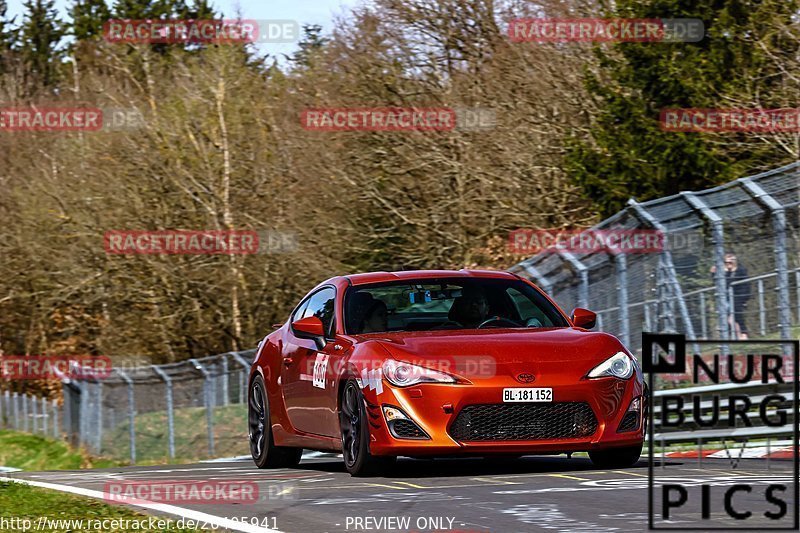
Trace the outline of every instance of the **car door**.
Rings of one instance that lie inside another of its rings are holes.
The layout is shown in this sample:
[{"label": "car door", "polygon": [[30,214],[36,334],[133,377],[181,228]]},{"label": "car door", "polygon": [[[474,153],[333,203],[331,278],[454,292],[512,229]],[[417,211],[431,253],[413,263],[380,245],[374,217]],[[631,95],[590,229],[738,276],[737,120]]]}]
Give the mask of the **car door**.
[{"label": "car door", "polygon": [[313,339],[303,338],[296,335],[290,324],[283,347],[281,373],[281,386],[289,420],[295,429],[303,432],[321,435],[330,435],[330,428],[334,425],[335,409],[331,409],[330,395],[334,386],[332,367],[336,356],[334,348],[335,322],[334,315],[336,292],[333,287],[326,286],[313,293],[297,309],[292,317],[291,322],[311,316],[316,316],[322,321],[327,343],[321,350]]}]

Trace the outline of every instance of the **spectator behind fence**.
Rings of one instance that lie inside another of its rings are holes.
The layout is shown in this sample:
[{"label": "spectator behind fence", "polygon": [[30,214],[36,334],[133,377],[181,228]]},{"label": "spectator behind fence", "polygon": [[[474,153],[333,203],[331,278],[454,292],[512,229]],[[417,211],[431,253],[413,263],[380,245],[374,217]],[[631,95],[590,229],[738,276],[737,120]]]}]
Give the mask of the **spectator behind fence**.
[{"label": "spectator behind fence", "polygon": [[[734,326],[736,338],[740,340],[745,340],[749,338],[745,315],[748,302],[751,297],[751,283],[748,281],[731,285],[734,282],[748,278],[748,273],[746,268],[738,263],[738,259],[736,255],[730,252],[725,254],[724,259],[724,263],[726,287],[726,299],[729,299],[732,286],[733,298],[733,313],[728,315],[728,323]],[[716,266],[711,266],[711,272],[713,275],[716,271]]]}]

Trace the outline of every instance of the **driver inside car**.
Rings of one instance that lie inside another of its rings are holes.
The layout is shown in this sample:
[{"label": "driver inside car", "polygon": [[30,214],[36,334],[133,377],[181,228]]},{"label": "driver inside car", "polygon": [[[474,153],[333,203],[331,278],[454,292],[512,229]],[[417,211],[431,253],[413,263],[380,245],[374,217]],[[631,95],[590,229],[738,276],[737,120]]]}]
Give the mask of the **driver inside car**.
[{"label": "driver inside car", "polygon": [[489,304],[485,294],[480,288],[467,286],[463,288],[461,296],[455,298],[448,314],[449,320],[457,323],[466,328],[471,329],[476,328],[487,319],[489,310]]}]

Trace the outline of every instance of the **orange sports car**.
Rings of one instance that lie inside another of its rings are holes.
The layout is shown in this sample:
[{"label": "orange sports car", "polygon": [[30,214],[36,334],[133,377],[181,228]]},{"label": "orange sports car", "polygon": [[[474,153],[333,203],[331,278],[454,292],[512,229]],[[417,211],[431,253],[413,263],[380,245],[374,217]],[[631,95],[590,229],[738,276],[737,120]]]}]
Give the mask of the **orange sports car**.
[{"label": "orange sports car", "polygon": [[629,351],[611,334],[587,331],[595,325],[595,313],[577,307],[570,318],[545,294],[528,280],[507,272],[461,270],[381,272],[334,277],[317,286],[301,300],[286,322],[264,338],[258,348],[249,380],[249,437],[252,456],[258,468],[296,466],[304,449],[341,452],[348,471],[354,476],[379,472],[400,456],[506,455],[553,454],[585,451],[599,467],[625,467],[639,460],[644,436],[645,390],[641,369]]}]

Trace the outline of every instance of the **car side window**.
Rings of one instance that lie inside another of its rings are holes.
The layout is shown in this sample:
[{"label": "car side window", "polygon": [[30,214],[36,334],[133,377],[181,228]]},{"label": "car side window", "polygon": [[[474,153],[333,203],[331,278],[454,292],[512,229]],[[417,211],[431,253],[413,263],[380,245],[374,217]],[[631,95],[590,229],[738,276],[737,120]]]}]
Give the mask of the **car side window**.
[{"label": "car side window", "polygon": [[323,328],[326,337],[331,338],[334,336],[335,328],[334,320],[335,296],[335,290],[330,287],[326,287],[311,296],[301,318],[312,316],[317,316],[323,324]]}]

